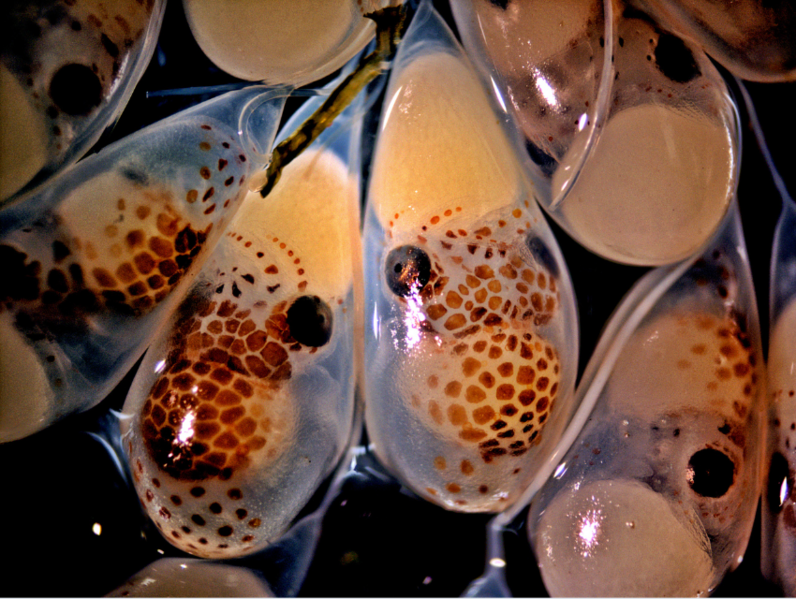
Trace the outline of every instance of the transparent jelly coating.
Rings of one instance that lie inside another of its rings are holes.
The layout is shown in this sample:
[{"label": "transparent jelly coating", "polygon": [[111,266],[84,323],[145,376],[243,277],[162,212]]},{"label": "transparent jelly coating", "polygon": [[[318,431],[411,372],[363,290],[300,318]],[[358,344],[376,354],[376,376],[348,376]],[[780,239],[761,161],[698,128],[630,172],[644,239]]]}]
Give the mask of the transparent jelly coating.
[{"label": "transparent jelly coating", "polygon": [[[9,441],[26,436],[71,413],[87,409],[100,401],[119,381],[137,359],[215,243],[248,191],[247,179],[259,156],[247,146],[254,141],[237,133],[241,101],[246,107],[263,99],[263,89],[251,89],[225,96],[162,122],[114,144],[61,175],[39,193],[8,207],[0,214],[0,258],[6,266],[0,313],[0,367],[4,373],[0,404],[0,441]],[[262,110],[278,120],[282,98],[272,112],[266,100]]]},{"label": "transparent jelly coating", "polygon": [[709,0],[632,0],[631,4],[638,6],[647,12],[663,26],[697,42],[716,60],[735,75],[743,79],[765,82],[789,81],[796,79],[796,10],[790,0],[744,0],[729,2],[716,2]]},{"label": "transparent jelly coating", "polygon": [[61,0],[39,0],[35,2],[8,0],[3,9],[2,30],[3,45],[0,57],[0,168],[0,204],[23,189],[30,190],[66,166],[78,160],[120,114],[154,51],[165,5],[164,1],[90,0],[76,2]]},{"label": "transparent jelly coating", "polygon": [[165,330],[149,350],[126,401],[123,440],[141,503],[166,539],[183,550],[200,557],[230,558],[261,549],[283,532],[339,460],[351,433],[354,403],[353,276],[357,242],[351,234],[358,192],[346,164],[330,151],[307,151],[288,166],[274,190],[265,199],[253,192]]},{"label": "transparent jelly coating", "polygon": [[213,0],[182,0],[190,27],[198,43],[207,56],[220,68],[238,78],[272,84],[301,85],[326,77],[342,66],[366,45],[374,35],[375,25],[363,15],[388,5],[401,2],[382,0],[232,0],[224,2]]},{"label": "transparent jelly coating", "polygon": [[210,597],[271,597],[275,596],[264,580],[255,572],[243,567],[188,558],[162,558],[151,563],[116,589],[106,596],[111,597]]},{"label": "transparent jelly coating", "polygon": [[561,162],[565,154],[585,159],[597,128],[606,111],[611,81],[611,3],[600,0],[502,0],[461,0],[450,5],[468,55],[489,75],[502,107],[513,115],[532,165],[531,174],[537,186],[536,193],[542,203],[549,204],[567,192],[572,174],[554,179],[552,175],[564,166]]},{"label": "transparent jelly coating", "polygon": [[568,414],[575,356],[564,335],[574,326],[569,281],[543,219],[527,193],[514,155],[479,80],[431,11],[421,6],[393,70],[371,175],[364,239],[366,295],[366,424],[377,457],[420,496],[451,509],[466,511],[499,511],[510,505],[535,473],[535,459],[556,436]]},{"label": "transparent jelly coating", "polygon": [[739,143],[736,110],[723,81],[702,51],[638,18],[620,18],[616,28],[617,40],[611,110],[591,154],[578,170],[581,158],[577,151],[563,157],[561,166],[553,176],[554,183],[561,178],[575,178],[567,197],[551,213],[573,237],[593,252],[613,261],[639,265],[662,265],[692,256],[714,234],[726,213],[737,182]]}]

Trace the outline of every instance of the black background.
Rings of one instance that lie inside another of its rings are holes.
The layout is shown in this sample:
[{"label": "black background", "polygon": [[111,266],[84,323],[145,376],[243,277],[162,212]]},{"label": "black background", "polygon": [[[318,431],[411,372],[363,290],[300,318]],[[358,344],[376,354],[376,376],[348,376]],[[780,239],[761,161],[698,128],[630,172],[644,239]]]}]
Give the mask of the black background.
[{"label": "black background", "polygon": [[[164,555],[186,556],[164,541],[142,513],[125,471],[119,468],[118,427],[112,411],[121,409],[132,372],[102,404],[85,414],[74,416],[28,439],[1,445],[0,522],[6,552],[0,570],[0,594],[14,596],[95,596],[110,592],[148,563]],[[303,596],[457,596],[484,570],[485,530],[490,516],[450,513],[417,498],[395,481],[375,475],[349,479],[327,512],[315,556],[299,594]],[[118,124],[106,133],[95,149],[205,98],[198,96],[147,97],[147,92],[236,81],[213,66],[194,43],[178,1],[169,4],[155,55]],[[744,139],[739,199],[757,294],[765,346],[767,342],[769,267],[772,235],[780,209],[780,200],[743,113]],[[577,296],[581,327],[581,372],[605,323],[622,296],[646,269],[624,266],[602,260],[575,244],[563,231],[552,225],[569,267]],[[796,84],[748,84],[774,158],[790,189],[796,189],[791,144],[796,136]],[[546,596],[520,517],[515,530],[505,533],[508,584],[516,596]],[[717,588],[718,596],[776,596],[779,590],[764,581],[760,573],[759,529],[756,525],[744,563]],[[244,562],[270,575],[281,568],[278,551]],[[452,24],[446,1],[434,2]],[[310,513],[321,500],[323,488],[304,512]],[[98,536],[90,529],[100,522],[104,533]]]}]

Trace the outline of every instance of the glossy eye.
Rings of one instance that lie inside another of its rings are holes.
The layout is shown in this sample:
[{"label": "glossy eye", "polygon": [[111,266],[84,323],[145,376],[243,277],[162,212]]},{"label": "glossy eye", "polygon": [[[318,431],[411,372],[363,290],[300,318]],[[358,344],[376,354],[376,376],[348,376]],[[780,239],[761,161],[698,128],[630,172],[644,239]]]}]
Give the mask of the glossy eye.
[{"label": "glossy eye", "polygon": [[73,116],[83,116],[88,114],[102,102],[102,88],[99,78],[88,66],[72,63],[60,68],[52,78],[49,91],[51,97],[56,106],[64,112]]},{"label": "glossy eye", "polygon": [[287,312],[287,320],[290,331],[294,339],[305,346],[314,347],[320,347],[326,344],[332,336],[332,330],[333,316],[328,304],[316,296],[301,296],[293,302]]},{"label": "glossy eye", "polygon": [[387,284],[393,293],[401,297],[406,297],[413,293],[419,292],[429,281],[431,272],[431,265],[429,257],[423,250],[411,245],[404,245],[394,249],[388,254],[385,266],[385,276]]},{"label": "glossy eye", "polygon": [[723,496],[734,483],[734,464],[728,456],[720,451],[708,448],[694,453],[689,460],[687,471],[687,480],[694,492],[704,497],[718,498]]}]

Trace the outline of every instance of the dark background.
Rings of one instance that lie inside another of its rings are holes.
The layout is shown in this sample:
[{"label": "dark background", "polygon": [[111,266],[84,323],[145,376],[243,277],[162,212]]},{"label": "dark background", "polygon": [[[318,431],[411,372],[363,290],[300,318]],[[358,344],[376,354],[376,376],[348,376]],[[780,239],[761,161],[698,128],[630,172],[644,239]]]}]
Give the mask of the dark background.
[{"label": "dark background", "polygon": [[[0,446],[3,491],[0,495],[0,524],[6,552],[2,562],[0,594],[11,596],[95,596],[111,592],[142,567],[162,556],[186,556],[164,541],[141,512],[117,445],[118,426],[113,411],[121,409],[132,372],[102,404],[87,413],[72,417],[30,438]],[[425,502],[382,473],[376,464],[365,465],[362,476],[348,479],[326,514],[314,559],[299,594],[303,596],[457,596],[484,570],[485,528],[491,516],[451,513]],[[195,44],[183,16],[181,2],[170,1],[156,53],[118,124],[104,135],[97,148],[210,96],[147,97],[148,92],[237,81],[214,67]],[[739,197],[766,347],[768,315],[768,283],[772,236],[781,203],[743,113],[744,141]],[[646,269],[617,265],[596,257],[573,242],[564,232],[552,224],[572,274],[581,320],[581,371],[587,362],[605,322],[621,298]],[[796,189],[791,144],[796,136],[796,84],[748,84],[774,157],[790,189]],[[504,538],[507,555],[507,579],[513,594],[520,596],[546,596],[523,528],[521,516]],[[744,563],[726,578],[715,594],[722,596],[777,596],[778,590],[762,580],[759,565],[759,529],[756,525]],[[272,580],[289,560],[287,550],[278,546],[242,563],[257,568]],[[452,24],[446,0],[434,2]],[[309,513],[322,501],[322,488],[304,513]],[[101,523],[103,532],[99,537],[92,532],[93,523]],[[287,112],[296,107],[292,100]]]}]

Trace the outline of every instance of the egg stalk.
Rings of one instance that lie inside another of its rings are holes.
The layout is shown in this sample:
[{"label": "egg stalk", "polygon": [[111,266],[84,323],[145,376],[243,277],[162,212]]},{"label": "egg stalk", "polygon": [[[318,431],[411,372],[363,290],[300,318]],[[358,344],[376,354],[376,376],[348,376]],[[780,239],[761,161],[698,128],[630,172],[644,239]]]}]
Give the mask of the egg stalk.
[{"label": "egg stalk", "polygon": [[375,22],[377,30],[376,35],[376,48],[368,55],[362,58],[354,71],[339,85],[335,88],[325,102],[292,134],[274,149],[271,160],[265,172],[265,182],[259,192],[262,197],[266,197],[280,179],[282,170],[316,140],[350,104],[357,95],[385,69],[385,63],[392,59],[408,23],[405,6],[392,6],[363,15]]}]

